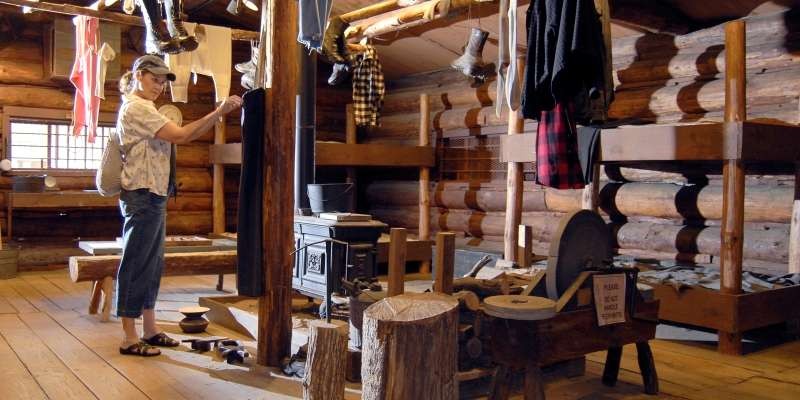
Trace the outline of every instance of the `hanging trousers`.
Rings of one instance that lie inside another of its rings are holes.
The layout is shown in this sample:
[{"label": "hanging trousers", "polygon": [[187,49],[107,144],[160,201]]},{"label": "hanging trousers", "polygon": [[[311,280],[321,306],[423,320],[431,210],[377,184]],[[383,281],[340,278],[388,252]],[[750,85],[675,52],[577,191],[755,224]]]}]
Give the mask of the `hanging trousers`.
[{"label": "hanging trousers", "polygon": [[262,296],[264,291],[264,280],[262,256],[262,203],[263,181],[264,137],[264,120],[265,90],[260,88],[248,91],[243,96],[243,102],[241,116],[242,138],[242,162],[240,180],[238,205],[237,252],[238,256],[237,277],[237,288],[240,295],[249,296]]}]

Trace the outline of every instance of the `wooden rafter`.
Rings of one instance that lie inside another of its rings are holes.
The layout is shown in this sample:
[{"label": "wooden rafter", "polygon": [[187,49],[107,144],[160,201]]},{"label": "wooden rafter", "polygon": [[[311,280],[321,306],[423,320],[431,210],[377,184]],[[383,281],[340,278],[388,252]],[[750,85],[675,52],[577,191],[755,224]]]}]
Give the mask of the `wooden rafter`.
[{"label": "wooden rafter", "polygon": [[[83,15],[97,18],[101,20],[125,25],[138,26],[145,26],[141,17],[128,15],[116,12],[94,10],[88,7],[84,7],[67,4],[59,4],[26,0],[0,0],[0,4],[5,4],[22,7],[28,7],[34,10],[69,15]],[[258,32],[236,29],[232,29],[232,38],[235,40],[254,40],[258,38]]]}]

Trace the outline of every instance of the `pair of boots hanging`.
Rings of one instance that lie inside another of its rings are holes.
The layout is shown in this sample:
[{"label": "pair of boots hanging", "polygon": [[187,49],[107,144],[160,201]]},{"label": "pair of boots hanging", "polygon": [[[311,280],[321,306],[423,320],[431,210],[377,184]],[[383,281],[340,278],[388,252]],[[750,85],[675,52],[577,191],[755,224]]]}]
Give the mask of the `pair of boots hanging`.
[{"label": "pair of boots hanging", "polygon": [[[142,12],[146,33],[146,53],[151,54],[162,54],[166,53],[175,54],[185,51],[193,51],[199,46],[195,36],[190,36],[183,25],[184,16],[183,11],[183,0],[136,0]],[[166,24],[162,17],[162,3],[166,20]]]}]

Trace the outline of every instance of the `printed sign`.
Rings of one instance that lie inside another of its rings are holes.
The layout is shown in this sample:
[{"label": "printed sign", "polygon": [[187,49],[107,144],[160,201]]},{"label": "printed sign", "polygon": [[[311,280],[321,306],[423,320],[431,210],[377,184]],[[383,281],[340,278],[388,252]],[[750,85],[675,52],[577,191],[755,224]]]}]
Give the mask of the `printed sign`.
[{"label": "printed sign", "polygon": [[625,274],[608,274],[604,275],[593,275],[593,285],[594,297],[597,315],[598,326],[601,326],[625,322],[625,302],[626,298],[625,293]]}]

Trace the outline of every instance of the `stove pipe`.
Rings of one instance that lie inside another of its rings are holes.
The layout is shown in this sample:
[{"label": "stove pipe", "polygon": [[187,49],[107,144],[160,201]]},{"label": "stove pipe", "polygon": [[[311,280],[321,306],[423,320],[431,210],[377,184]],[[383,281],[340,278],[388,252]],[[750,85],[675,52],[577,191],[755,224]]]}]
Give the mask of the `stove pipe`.
[{"label": "stove pipe", "polygon": [[311,212],[308,196],[307,185],[314,182],[315,178],[314,160],[316,115],[316,77],[317,57],[315,52],[308,53],[303,45],[298,45],[299,59],[299,77],[298,92],[296,96],[295,164],[294,175],[294,207],[297,214],[310,216]]}]

